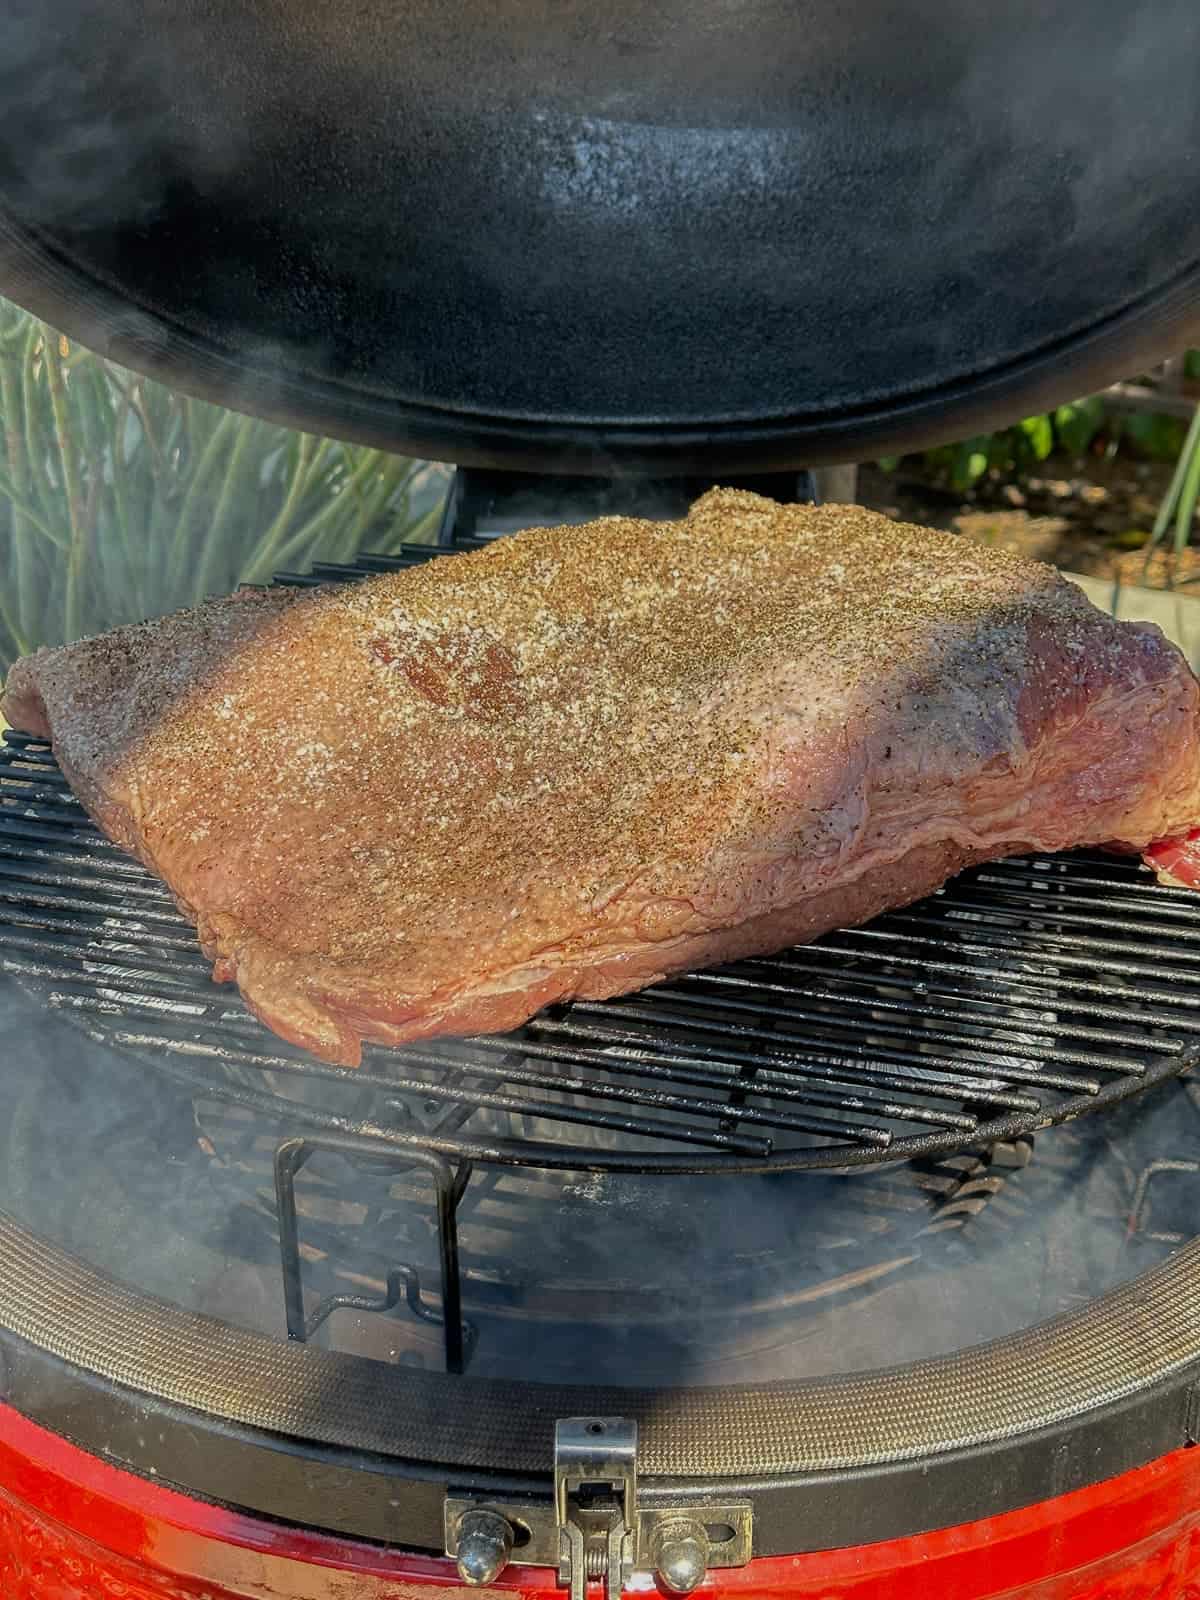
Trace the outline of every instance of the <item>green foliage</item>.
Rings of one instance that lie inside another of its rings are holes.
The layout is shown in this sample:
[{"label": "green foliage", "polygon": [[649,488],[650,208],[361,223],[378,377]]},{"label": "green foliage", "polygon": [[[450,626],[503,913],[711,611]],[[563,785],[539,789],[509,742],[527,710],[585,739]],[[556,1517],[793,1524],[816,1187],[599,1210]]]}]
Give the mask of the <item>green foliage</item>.
[{"label": "green foliage", "polygon": [[1020,443],[1026,453],[1039,463],[1045,460],[1053,451],[1055,440],[1055,428],[1051,416],[1042,414],[1026,419],[1019,424]]},{"label": "green foliage", "polygon": [[1153,413],[1139,413],[1123,418],[1121,437],[1135,446],[1140,454],[1152,460],[1169,461],[1176,459],[1183,445],[1187,430],[1185,423],[1177,418]]},{"label": "green foliage", "polygon": [[1064,450],[1077,457],[1083,456],[1099,433],[1105,421],[1104,403],[1097,397],[1091,397],[1060,406],[1054,411],[1052,421],[1054,437]]},{"label": "green foliage", "polygon": [[5,301],[0,305],[0,671],[19,653],[118,624],[164,613],[248,582],[264,582],[278,569],[303,569],[315,560],[347,561],[364,548],[385,552],[432,534],[444,485],[439,469],[408,458],[299,433],[178,394],[79,349]]},{"label": "green foliage", "polygon": [[[1186,425],[1177,418],[1159,414],[1136,413],[1125,417],[1109,417],[1101,397],[1094,396],[1059,406],[1051,413],[1035,415],[1002,432],[979,436],[925,452],[922,459],[926,468],[941,477],[957,492],[966,492],[991,469],[1006,473],[1027,471],[1048,458],[1056,449],[1076,459],[1084,456],[1092,447],[1105,442],[1111,450],[1123,444],[1149,460],[1173,461],[1185,445]],[[1185,361],[1185,375],[1200,380],[1200,351],[1189,351]],[[892,456],[879,462],[884,471],[894,472],[902,459]]]},{"label": "green foliage", "polygon": [[926,452],[924,459],[928,467],[943,476],[956,491],[963,492],[979,481],[990,468],[1005,471],[1028,469],[1046,460],[1057,446],[1078,455],[1086,451],[1105,421],[1102,404],[1097,399],[1084,399],[1058,407],[1054,413],[1035,415],[1000,433],[979,436]]},{"label": "green foliage", "polygon": [[1171,483],[1161,503],[1146,549],[1146,564],[1148,568],[1152,551],[1165,539],[1169,525],[1174,522],[1172,545],[1177,558],[1190,542],[1197,504],[1200,499],[1200,406],[1198,406],[1182,444]]},{"label": "green foliage", "polygon": [[[1106,442],[1109,451],[1124,443],[1149,460],[1176,462],[1172,483],[1160,506],[1150,536],[1132,529],[1118,541],[1125,547],[1145,547],[1147,561],[1173,528],[1170,542],[1177,557],[1190,542],[1200,498],[1200,405],[1188,426],[1175,417],[1159,413],[1137,413],[1121,418],[1108,418],[1102,397],[1095,396],[1060,406],[1053,413],[1030,417],[1002,433],[981,436],[926,452],[923,459],[927,468],[942,476],[955,491],[965,492],[993,468],[1008,472],[1025,469],[1048,458],[1056,448],[1079,458],[1097,443]],[[1189,350],[1184,359],[1184,379],[1200,382],[1200,350]],[[879,462],[884,471],[896,471],[902,458],[892,457]]]}]

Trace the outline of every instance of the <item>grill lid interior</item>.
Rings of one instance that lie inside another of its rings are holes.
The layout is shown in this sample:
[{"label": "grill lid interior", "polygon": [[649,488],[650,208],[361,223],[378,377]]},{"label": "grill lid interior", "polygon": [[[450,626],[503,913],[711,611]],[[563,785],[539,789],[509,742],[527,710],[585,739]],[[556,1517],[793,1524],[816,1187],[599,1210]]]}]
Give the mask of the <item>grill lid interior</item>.
[{"label": "grill lid interior", "polygon": [[408,4],[400,27],[392,0],[276,0],[240,5],[150,0],[0,0],[0,288],[82,342],[189,390],[288,422],[437,459],[556,472],[627,469],[715,476],[877,456],[981,432],[1096,388],[1188,344],[1200,303],[1200,215],[1193,176],[1200,117],[1194,82],[1200,15],[1192,0],[961,0],[955,5],[867,0],[608,0],[550,8],[524,1]]}]

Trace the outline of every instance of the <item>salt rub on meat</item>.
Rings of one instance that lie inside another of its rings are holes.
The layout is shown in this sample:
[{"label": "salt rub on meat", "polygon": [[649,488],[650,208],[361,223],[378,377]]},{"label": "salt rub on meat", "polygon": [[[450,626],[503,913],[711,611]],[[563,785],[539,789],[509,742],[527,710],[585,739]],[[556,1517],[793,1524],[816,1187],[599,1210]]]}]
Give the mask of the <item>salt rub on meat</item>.
[{"label": "salt rub on meat", "polygon": [[714,490],[677,524],[608,518],[583,527],[531,530],[486,548],[352,586],[248,593],[20,660],[7,681],[4,712],[13,725],[50,737],[63,771],[100,827],[164,878],[195,925],[218,979],[233,980],[265,1024],[331,1062],[356,1065],[362,1043],[511,1029],[548,1002],[629,992],[673,972],[779,949],[922,897],[968,864],[1013,853],[1109,842],[1136,851],[1200,825],[1200,688],[1179,652],[1153,626],[1114,622],[1050,568],[850,507],[782,507],[745,492]]}]

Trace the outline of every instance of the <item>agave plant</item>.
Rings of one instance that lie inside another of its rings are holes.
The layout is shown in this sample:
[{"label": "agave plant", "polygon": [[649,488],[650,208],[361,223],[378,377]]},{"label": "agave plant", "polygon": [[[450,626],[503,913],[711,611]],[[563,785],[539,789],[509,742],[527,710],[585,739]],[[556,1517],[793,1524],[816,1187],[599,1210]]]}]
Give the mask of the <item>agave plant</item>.
[{"label": "agave plant", "polygon": [[[1148,571],[1153,552],[1164,541],[1171,529],[1170,543],[1176,563],[1191,541],[1197,507],[1200,497],[1200,405],[1198,405],[1190,423],[1169,487],[1160,504],[1147,546],[1144,571]],[[1173,569],[1168,570],[1168,585],[1173,583]]]},{"label": "agave plant", "polygon": [[0,671],[22,652],[195,603],[244,582],[263,582],[279,569],[303,569],[316,560],[347,561],[364,548],[387,553],[403,542],[428,540],[435,527],[446,480],[444,469],[405,457],[296,432],[176,393],[89,353],[5,301],[0,303]]}]

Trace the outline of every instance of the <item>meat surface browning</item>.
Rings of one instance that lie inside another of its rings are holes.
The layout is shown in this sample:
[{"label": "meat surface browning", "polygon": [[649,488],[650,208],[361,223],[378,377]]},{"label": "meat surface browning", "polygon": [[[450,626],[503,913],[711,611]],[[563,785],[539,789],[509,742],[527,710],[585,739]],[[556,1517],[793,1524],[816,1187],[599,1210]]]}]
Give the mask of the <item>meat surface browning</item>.
[{"label": "meat surface browning", "polygon": [[1109,843],[1137,851],[1200,823],[1199,687],[1182,657],[1153,626],[1113,622],[1052,569],[849,507],[782,507],[744,492],[714,490],[672,525],[611,518],[578,528],[539,529],[356,586],[246,593],[26,658],[11,670],[3,708],[13,725],[48,736],[72,786],[104,831],[162,876],[195,924],[217,979],[234,981],[265,1024],[331,1062],[357,1064],[362,1041],[511,1029],[550,1001],[629,992],[672,972],[781,948],[922,897],[966,864],[1017,852]]}]

